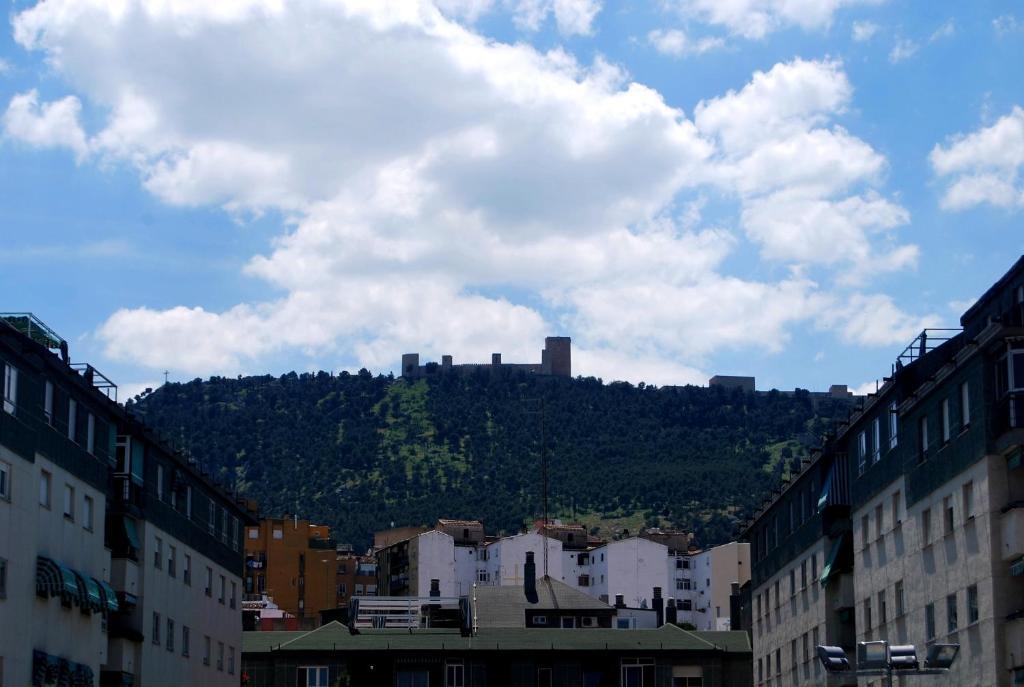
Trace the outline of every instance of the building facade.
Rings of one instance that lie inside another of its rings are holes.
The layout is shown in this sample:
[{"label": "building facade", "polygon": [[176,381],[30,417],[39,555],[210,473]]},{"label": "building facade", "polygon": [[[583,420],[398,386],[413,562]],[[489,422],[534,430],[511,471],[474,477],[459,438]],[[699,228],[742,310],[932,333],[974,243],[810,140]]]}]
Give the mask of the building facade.
[{"label": "building facade", "polygon": [[244,509],[182,456],[167,449],[143,423],[108,396],[117,388],[90,366],[69,364],[66,343],[29,314],[0,317],[0,356],[3,360],[5,396],[0,422],[0,556],[0,609],[5,617],[26,620],[0,629],[0,672],[5,684],[30,684],[35,681],[96,685],[161,684],[227,685],[237,682],[240,653],[241,527],[248,517]]},{"label": "building facade", "polygon": [[[754,548],[753,605],[755,680],[760,684],[827,684],[812,656],[816,643],[841,646],[852,656],[856,642],[881,639],[916,646],[921,657],[932,642],[960,644],[960,653],[949,674],[932,680],[932,684],[1005,686],[1024,682],[1024,517],[1024,469],[1020,466],[1024,429],[1024,258],[961,317],[961,331],[924,331],[899,357],[886,381],[828,440],[807,468],[764,508],[747,532]],[[808,560],[811,592],[804,591],[801,580]],[[828,684],[856,683],[856,679],[832,677]]]},{"label": "building facade", "polygon": [[401,376],[407,379],[417,379],[437,374],[458,373],[470,373],[480,371],[512,370],[535,374],[563,377],[571,377],[571,337],[545,337],[545,347],[541,350],[541,363],[511,363],[503,362],[501,353],[493,353],[490,363],[475,363],[455,364],[451,355],[443,355],[441,363],[431,362],[420,365],[420,357],[418,353],[403,354]]}]

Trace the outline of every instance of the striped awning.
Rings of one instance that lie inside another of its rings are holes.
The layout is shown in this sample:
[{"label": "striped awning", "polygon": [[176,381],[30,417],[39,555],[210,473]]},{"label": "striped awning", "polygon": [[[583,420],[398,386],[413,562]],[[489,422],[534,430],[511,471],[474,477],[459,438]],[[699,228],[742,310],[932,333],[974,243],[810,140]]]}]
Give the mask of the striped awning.
[{"label": "striped awning", "polygon": [[836,571],[836,564],[844,542],[850,533],[846,532],[836,540],[823,568],[820,578],[821,587],[826,587],[831,577]]},{"label": "striped awning", "polygon": [[1022,558],[1013,563],[1010,568],[1010,574],[1017,577],[1024,576],[1024,556]]},{"label": "striped awning", "polygon": [[83,576],[84,584],[86,591],[86,595],[89,609],[94,612],[101,612],[105,610],[105,606],[100,587],[98,583],[94,578]]},{"label": "striped awning", "polygon": [[126,536],[133,549],[140,550],[142,549],[137,532],[136,523],[134,519],[124,515],[123,522]]},{"label": "striped awning", "polygon": [[62,580],[59,566],[52,560],[46,557],[37,556],[36,579],[36,592],[38,596],[45,598],[59,595],[62,587]]},{"label": "striped awning", "polygon": [[848,457],[844,454],[838,454],[826,477],[818,503],[818,513],[823,512],[828,506],[850,506],[850,496],[848,466]]},{"label": "striped awning", "polygon": [[116,593],[109,583],[101,580],[97,580],[102,594],[105,608],[105,612],[117,612],[119,609],[118,599]]}]

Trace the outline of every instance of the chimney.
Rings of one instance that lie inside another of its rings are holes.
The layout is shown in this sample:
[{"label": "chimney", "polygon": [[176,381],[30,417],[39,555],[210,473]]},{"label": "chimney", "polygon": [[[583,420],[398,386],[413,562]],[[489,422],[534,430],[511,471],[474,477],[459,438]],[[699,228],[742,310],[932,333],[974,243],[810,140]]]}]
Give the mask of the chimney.
[{"label": "chimney", "polygon": [[538,597],[536,579],[536,568],[534,560],[534,552],[528,551],[526,554],[526,561],[524,567],[524,593],[528,601],[532,603],[537,603]]},{"label": "chimney", "polygon": [[667,601],[666,616],[666,624],[676,624],[678,620],[678,613],[675,599],[670,597]]},{"label": "chimney", "polygon": [[432,598],[440,598],[439,579],[433,578],[430,581],[430,589],[429,596]]},{"label": "chimney", "polygon": [[626,608],[624,600],[624,594],[615,594],[615,608],[622,609]]},{"label": "chimney", "polygon": [[662,587],[653,587],[653,608],[656,614],[656,624],[658,628],[664,625],[664,600],[662,596]]}]

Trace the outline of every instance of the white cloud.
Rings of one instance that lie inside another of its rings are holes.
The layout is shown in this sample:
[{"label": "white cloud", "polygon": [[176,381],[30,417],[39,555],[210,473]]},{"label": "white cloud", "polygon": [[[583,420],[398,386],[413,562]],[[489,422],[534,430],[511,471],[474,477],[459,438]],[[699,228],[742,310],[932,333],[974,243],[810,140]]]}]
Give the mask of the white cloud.
[{"label": "white cloud", "polygon": [[992,23],[993,27],[997,34],[1001,36],[1019,31],[1024,29],[1024,23],[1021,23],[1013,14],[1006,14],[994,19]]},{"label": "white cloud", "polygon": [[924,329],[941,326],[941,319],[934,315],[922,316],[909,315],[901,310],[889,296],[878,294],[871,295],[854,294],[843,302],[838,302],[831,308],[823,311],[818,322],[823,329],[835,329],[841,341],[848,344],[881,347],[908,343]]},{"label": "white cloud", "polygon": [[807,30],[824,30],[830,26],[837,11],[844,7],[867,4],[878,4],[886,0],[669,0],[684,16],[727,28],[731,33],[753,39],[759,39],[774,31],[794,26]]},{"label": "white cloud", "polygon": [[41,148],[70,148],[80,160],[89,152],[85,134],[79,123],[81,104],[77,97],[69,96],[56,101],[40,104],[37,90],[31,91],[13,96],[2,119],[5,136]]},{"label": "white cloud", "polygon": [[[134,167],[148,190],[169,204],[221,206],[239,214],[275,210],[285,214],[287,231],[247,264],[246,273],[272,287],[278,297],[216,311],[195,307],[123,309],[98,329],[110,358],[191,374],[253,372],[282,351],[349,360],[377,369],[391,366],[403,349],[473,359],[501,349],[511,359],[533,360],[544,334],[568,329],[581,353],[579,372],[641,379],[661,383],[698,380],[705,360],[719,348],[782,350],[796,325],[816,321],[837,297],[806,275],[808,267],[823,266],[831,273],[863,275],[912,264],[916,247],[896,245],[892,232],[907,219],[905,210],[879,192],[885,158],[835,121],[848,107],[853,90],[839,62],[795,60],[755,74],[745,87],[699,104],[692,119],[603,59],[584,66],[568,53],[488,41],[425,2],[318,0],[288,5],[269,0],[181,4],[52,0],[15,15],[15,35],[24,47],[43,52],[55,71],[100,114],[89,137],[79,125],[76,95],[41,107],[33,97],[10,105],[20,123],[10,136],[73,148],[104,164]],[[699,229],[700,194],[709,188],[739,203],[743,231],[790,276],[752,280],[727,276],[722,266],[741,238],[727,231]],[[535,3],[567,27],[591,27],[593,3]],[[825,229],[763,211],[772,196],[826,220]],[[841,259],[823,256],[828,237],[849,250]],[[486,12],[484,5],[447,4],[447,12]],[[830,319],[837,332],[858,312]],[[890,302],[891,319],[909,319]],[[614,375],[611,365],[636,363]]]},{"label": "white cloud", "polygon": [[8,74],[12,69],[10,62],[0,57],[0,75]]},{"label": "white cloud", "polygon": [[1024,165],[1024,109],[1016,105],[1011,111],[993,124],[966,135],[953,136],[945,146],[937,144],[928,157],[936,174],[950,179],[941,201],[941,206],[948,210],[962,210],[981,204],[988,204],[1009,209],[1024,208],[1024,186],[1020,181],[1021,169]]},{"label": "white cloud", "polygon": [[553,16],[559,32],[565,36],[592,34],[594,20],[601,10],[602,4],[601,0],[510,0],[513,8],[514,21],[520,28],[531,31],[537,31],[549,16]]},{"label": "white cloud", "polygon": [[879,30],[880,27],[875,23],[868,21],[854,21],[852,28],[852,39],[857,42],[865,42],[870,41]]},{"label": "white cloud", "polygon": [[435,0],[435,4],[447,16],[472,23],[476,21],[482,16],[492,10],[494,6],[494,0]]},{"label": "white cloud", "polygon": [[882,382],[881,380],[870,380],[852,388],[850,391],[856,396],[865,396],[876,393],[881,388]]},{"label": "white cloud", "polygon": [[725,43],[723,39],[715,37],[704,37],[694,41],[683,31],[678,29],[657,29],[648,32],[648,41],[659,53],[674,57],[680,57],[686,55],[701,54],[724,47]]},{"label": "white cloud", "polygon": [[906,60],[915,55],[919,49],[919,45],[911,39],[903,38],[899,38],[895,43],[889,53],[888,59],[891,63],[896,64]]},{"label": "white cloud", "polygon": [[953,20],[949,19],[932,33],[929,39],[929,42],[935,42],[947,38],[952,37],[956,32],[955,24]]},{"label": "white cloud", "polygon": [[968,298],[970,299],[956,300],[951,301],[947,304],[952,312],[959,316],[966,312],[972,306],[977,302],[977,298]]}]

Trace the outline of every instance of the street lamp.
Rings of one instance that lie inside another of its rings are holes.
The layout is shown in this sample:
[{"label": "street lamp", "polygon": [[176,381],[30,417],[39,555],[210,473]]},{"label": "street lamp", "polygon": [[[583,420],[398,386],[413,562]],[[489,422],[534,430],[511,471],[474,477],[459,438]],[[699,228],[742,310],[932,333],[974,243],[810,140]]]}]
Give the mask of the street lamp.
[{"label": "street lamp", "polygon": [[849,659],[841,647],[820,645],[816,647],[819,659],[827,673],[848,673],[858,676],[882,676],[887,678],[887,683],[891,687],[893,673],[916,675],[938,675],[948,673],[959,652],[960,644],[933,644],[929,646],[923,669],[919,666],[916,648],[912,645],[890,645],[885,641],[867,641],[857,643],[857,669],[851,670]]}]

